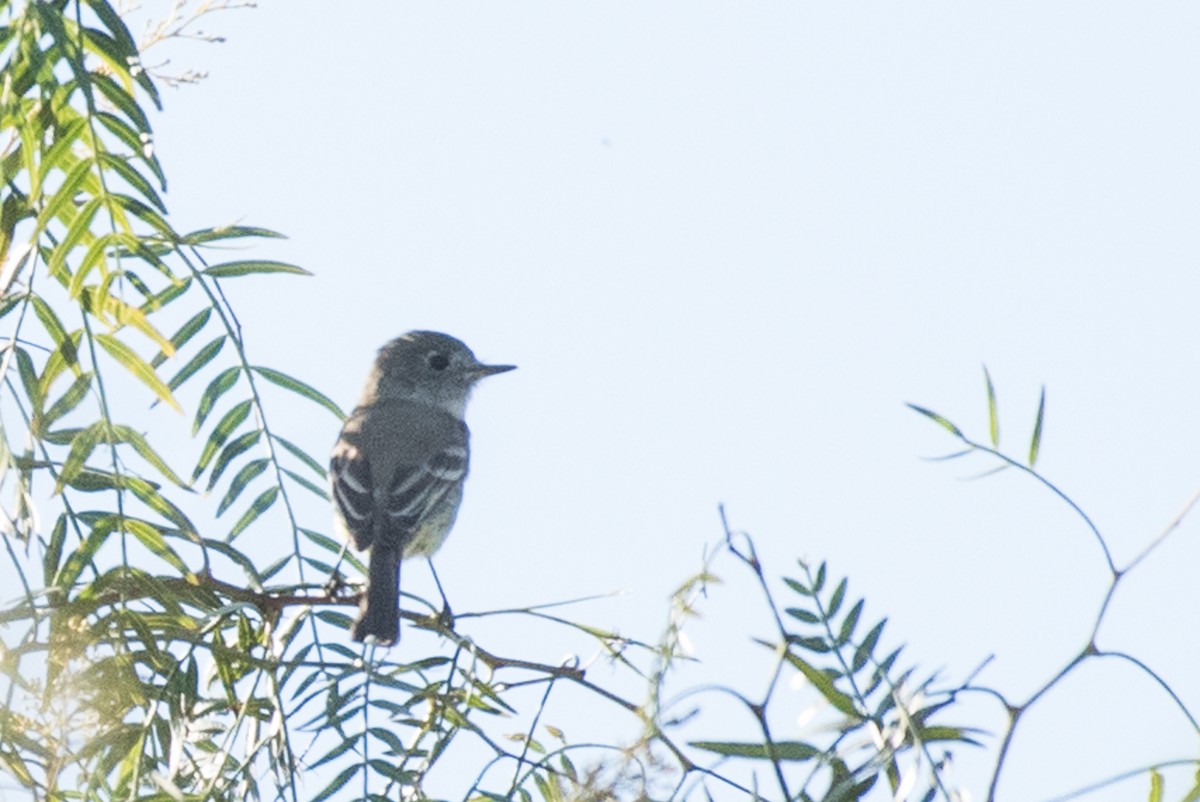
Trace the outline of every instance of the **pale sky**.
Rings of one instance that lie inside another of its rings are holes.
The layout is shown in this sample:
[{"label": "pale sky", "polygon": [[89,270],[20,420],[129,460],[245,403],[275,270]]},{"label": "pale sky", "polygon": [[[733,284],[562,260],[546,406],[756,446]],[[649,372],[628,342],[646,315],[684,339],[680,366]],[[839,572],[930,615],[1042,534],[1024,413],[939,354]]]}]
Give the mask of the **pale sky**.
[{"label": "pale sky", "polygon": [[[304,265],[315,277],[229,282],[253,360],[293,373],[350,407],[378,345],[410,328],[437,328],[464,339],[482,359],[521,366],[482,385],[467,416],[474,432],[473,470],[460,520],[436,563],[456,611],[494,609],[622,590],[627,594],[574,608],[574,617],[652,640],[666,622],[667,598],[721,534],[717,505],[755,538],[771,576],[796,575],[795,558],[826,559],[919,666],[956,682],[995,654],[979,681],[1021,700],[1084,643],[1107,579],[1092,536],[1062,503],[1016,471],[967,482],[991,463],[921,461],[954,449],[951,437],[903,407],[906,400],[939,410],[980,440],[987,436],[981,364],[990,367],[1000,397],[1002,446],[1023,454],[1043,382],[1049,399],[1040,469],[1095,519],[1121,566],[1164,528],[1200,485],[1197,366],[1200,218],[1200,6],[1184,3],[906,3],[704,2],[264,3],[204,23],[228,43],[178,50],[173,65],[210,71],[201,86],[168,93],[156,141],[170,180],[167,202],[179,230],[235,221],[275,228],[291,238],[251,252]],[[1197,738],[1160,689],[1124,664],[1095,663],[1054,691],[1029,716],[1013,745],[1000,799],[1044,799],[1159,760],[1195,757]],[[1158,671],[1193,710],[1200,709],[1198,658],[1200,520],[1190,519],[1129,577],[1114,599],[1100,645],[1131,652]],[[691,638],[705,668],[679,678],[676,691],[701,678],[762,687],[745,666],[769,625],[749,577],[727,558]],[[324,456],[338,433],[333,416],[283,405],[276,425]],[[955,780],[981,800],[996,744],[955,750]],[[997,730],[997,708],[980,700],[946,720]],[[566,641],[516,644],[549,661],[578,646]],[[1090,798],[1143,798],[1145,776]],[[426,569],[406,570],[406,589],[430,593]],[[712,714],[694,737],[743,725]],[[1187,773],[1169,775],[1168,799],[1183,795]]]}]

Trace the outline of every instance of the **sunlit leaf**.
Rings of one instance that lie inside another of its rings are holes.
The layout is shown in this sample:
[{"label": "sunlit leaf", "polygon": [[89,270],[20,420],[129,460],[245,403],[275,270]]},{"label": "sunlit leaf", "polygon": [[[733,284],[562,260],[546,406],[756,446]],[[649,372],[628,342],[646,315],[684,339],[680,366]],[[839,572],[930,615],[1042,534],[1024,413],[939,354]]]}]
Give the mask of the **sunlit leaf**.
[{"label": "sunlit leaf", "polygon": [[861,718],[861,714],[857,708],[852,698],[838,689],[831,678],[824,672],[814,666],[789,649],[784,655],[788,662],[800,671],[817,690],[835,709],[856,720]]},{"label": "sunlit leaf", "polygon": [[993,447],[998,447],[999,443],[999,427],[997,403],[994,385],[986,366],[983,368],[985,376],[986,388],[988,406],[989,428],[989,433],[990,441]]},{"label": "sunlit leaf", "polygon": [[1030,467],[1034,466],[1039,455],[1043,432],[1043,427],[1045,415],[1045,406],[1046,398],[1045,387],[1043,386],[1041,391],[1034,429],[1030,445],[1028,463]]},{"label": "sunlit leaf", "polygon": [[145,521],[127,518],[124,522],[124,528],[133,535],[148,549],[158,557],[168,563],[180,573],[185,574],[189,573],[187,566],[180,556],[169,546],[158,529]]},{"label": "sunlit leaf", "polygon": [[960,430],[946,418],[928,409],[909,403],[905,405],[917,413],[925,416],[950,432],[957,437],[964,438],[964,436]]},{"label": "sunlit leaf", "polygon": [[182,409],[174,397],[169,387],[161,381],[152,367],[138,356],[126,345],[113,335],[101,334],[96,334],[94,338],[97,343],[141,382],[154,392],[156,396],[174,409],[182,413]]}]

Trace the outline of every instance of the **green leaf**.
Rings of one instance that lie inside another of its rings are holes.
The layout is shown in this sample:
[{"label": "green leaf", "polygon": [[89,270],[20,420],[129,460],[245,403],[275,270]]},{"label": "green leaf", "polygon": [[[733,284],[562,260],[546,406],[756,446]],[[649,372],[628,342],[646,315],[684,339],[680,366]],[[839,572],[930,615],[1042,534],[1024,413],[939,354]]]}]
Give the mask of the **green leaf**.
[{"label": "green leaf", "polygon": [[153,173],[158,181],[160,187],[166,188],[166,180],[159,161],[153,152],[150,139],[143,134],[139,134],[123,120],[115,115],[102,111],[96,111],[94,117],[103,125],[135,155],[141,159]]},{"label": "green leaf", "polygon": [[909,408],[918,413],[925,416],[947,430],[955,436],[961,439],[965,439],[964,435],[957,427],[944,417],[930,410],[910,403],[905,403]]},{"label": "green leaf", "polygon": [[271,507],[278,497],[279,489],[276,485],[269,488],[257,497],[249,508],[237,522],[226,537],[226,542],[231,542],[258,518],[264,512]]},{"label": "green leaf", "polygon": [[785,577],[783,580],[792,590],[802,595],[810,597],[813,595],[812,590],[802,583],[793,579]]},{"label": "green leaf", "polygon": [[1161,772],[1156,768],[1152,768],[1150,774],[1150,793],[1148,798],[1148,802],[1162,802],[1164,794],[1164,781]]},{"label": "green leaf", "polygon": [[330,497],[328,491],[296,473],[286,468],[281,468],[282,472],[303,487],[325,501],[329,501]]},{"label": "green leaf", "polygon": [[1031,439],[1028,464],[1032,468],[1035,464],[1039,454],[1042,439],[1045,410],[1045,406],[1046,396],[1044,385],[1041,390],[1040,398],[1037,412],[1033,434]]},{"label": "green leaf", "polygon": [[315,402],[329,410],[340,420],[344,420],[345,415],[342,411],[332,400],[308,385],[281,372],[262,366],[254,366],[252,370],[274,384],[297,393]]},{"label": "green leaf", "polygon": [[224,449],[214,464],[210,477],[207,490],[211,491],[227,467],[239,456],[257,443],[262,434],[262,430],[256,430],[246,433],[231,441]]},{"label": "green leaf", "polygon": [[262,273],[284,273],[302,275],[313,275],[308,271],[292,264],[269,260],[240,260],[207,267],[201,272],[215,278],[229,278]]},{"label": "green leaf", "polygon": [[796,608],[788,608],[784,611],[789,615],[805,623],[819,623],[821,619],[819,616],[807,610]]},{"label": "green leaf", "polygon": [[355,763],[343,770],[327,785],[315,796],[312,798],[312,802],[320,802],[331,797],[347,785],[354,775],[360,771],[362,767]]},{"label": "green leaf", "polygon": [[852,698],[838,689],[831,678],[821,670],[815,667],[789,649],[785,654],[785,658],[806,677],[809,681],[828,702],[836,709],[856,721],[861,720],[861,714],[857,709]]},{"label": "green leaf", "polygon": [[101,421],[79,431],[73,439],[69,453],[63,464],[58,476],[55,493],[59,493],[83,471],[86,462],[96,447],[103,439],[105,423]]},{"label": "green leaf", "polygon": [[132,446],[139,455],[165,478],[172,483],[182,488],[186,488],[187,484],[167,465],[165,461],[150,445],[147,439],[139,432],[126,425],[117,425],[112,428],[118,442],[125,442]]},{"label": "green leaf", "polygon": [[871,657],[887,621],[886,617],[875,625],[869,632],[855,651],[851,664],[852,671],[857,672],[867,664]]},{"label": "green leaf", "polygon": [[291,454],[299,459],[319,477],[324,481],[327,476],[326,470],[324,466],[304,451],[288,440],[278,435],[272,434],[271,436],[272,440],[278,443]]},{"label": "green leaf", "polygon": [[168,386],[173,390],[177,389],[192,376],[201,370],[219,354],[228,338],[223,333],[207,344],[191,359],[169,380]]},{"label": "green leaf", "polygon": [[127,517],[124,521],[124,529],[134,535],[147,549],[169,564],[182,575],[187,575],[189,571],[186,564],[181,558],[167,543],[160,530],[147,522]]},{"label": "green leaf", "polygon": [[30,402],[34,409],[35,414],[43,407],[45,391],[38,377],[36,368],[31,358],[26,350],[19,347],[14,347],[14,352],[17,369],[22,385]]},{"label": "green leaf", "polygon": [[232,480],[228,490],[218,506],[215,514],[219,517],[238,498],[245,488],[269,466],[271,461],[267,457],[249,462],[242,467]]},{"label": "green leaf", "polygon": [[101,151],[99,158],[101,165],[108,170],[120,176],[130,187],[159,211],[166,215],[167,210],[165,205],[154,188],[125,157]]},{"label": "green leaf", "polygon": [[191,540],[199,540],[196,528],[187,516],[175,505],[159,492],[157,487],[151,483],[139,477],[125,476],[123,485],[152,510],[156,512],[172,523]]},{"label": "green leaf", "polygon": [[140,133],[151,134],[151,128],[149,121],[144,112],[133,96],[127,92],[108,76],[98,72],[94,72],[89,75],[91,82],[133,125]]},{"label": "green leaf", "polygon": [[[206,307],[184,323],[170,340],[173,350],[178,351],[200,331],[210,318],[213,308]],[[164,351],[160,351],[150,362],[153,367],[157,368],[172,355]]]},{"label": "green leaf", "polygon": [[842,623],[837,640],[837,645],[840,646],[848,642],[852,636],[862,612],[864,605],[864,600],[860,599],[853,606]]},{"label": "green leaf", "polygon": [[198,432],[218,400],[236,384],[241,374],[240,366],[233,366],[223,371],[214,378],[206,388],[198,403],[196,418],[193,424],[192,432],[193,436]]},{"label": "green leaf", "polygon": [[261,591],[264,580],[254,563],[250,558],[232,546],[219,540],[205,539],[203,542],[205,547],[221,554],[237,564],[244,572],[252,584],[254,590]]},{"label": "green leaf", "polygon": [[153,368],[139,357],[126,345],[114,336],[105,334],[97,334],[93,337],[97,343],[116,360],[145,385],[154,392],[156,396],[174,409],[182,413],[182,409],[174,397],[169,387],[159,379]]},{"label": "green leaf", "polygon": [[848,585],[847,579],[843,578],[836,587],[828,603],[826,614],[828,619],[833,619],[838,613],[845,596]]},{"label": "green leaf", "polygon": [[58,573],[66,536],[66,515],[64,514],[58,517],[53,528],[43,556],[43,580],[47,586],[51,585],[54,576]]},{"label": "green leaf", "polygon": [[90,171],[90,163],[81,159],[64,178],[54,194],[42,209],[38,217],[37,226],[39,231],[45,228],[51,220],[56,219],[63,208],[73,200]]},{"label": "green leaf", "polygon": [[[253,399],[246,399],[234,406],[223,416],[211,433],[204,447],[192,474],[193,482],[202,475],[218,452],[235,431],[248,417],[253,407]],[[209,490],[213,487],[210,481]]]},{"label": "green leaf", "polygon": [[811,588],[814,594],[819,592],[823,589],[826,578],[826,565],[823,561],[818,567],[814,580],[812,583]]},{"label": "green leaf", "polygon": [[997,401],[994,386],[991,377],[985,365],[983,368],[985,376],[987,398],[988,404],[989,428],[989,433],[990,441],[993,447],[998,447],[999,443],[999,429]]},{"label": "green leaf", "polygon": [[170,341],[150,322],[143,311],[126,303],[120,299],[105,292],[90,287],[83,290],[81,296],[83,308],[116,327],[132,327],[148,337],[168,355],[173,355],[174,348]]},{"label": "green leaf", "polygon": [[61,281],[67,284],[72,299],[76,298],[82,278],[76,281],[74,276],[71,282],[65,282],[67,270],[66,259],[85,236],[89,235],[93,221],[103,202],[101,198],[96,197],[87,201],[76,213],[61,241],[55,246],[47,265],[49,272]]},{"label": "green leaf", "polygon": [[[30,299],[36,315],[57,347],[69,339],[65,328],[51,307],[39,296],[31,293]],[[72,362],[74,361],[72,352]]]},{"label": "green leaf", "polygon": [[285,235],[272,230],[258,227],[231,225],[202,229],[188,233],[180,238],[181,244],[195,246],[214,241],[222,241],[240,238],[256,237],[267,238],[286,239]]},{"label": "green leaf", "polygon": [[34,431],[38,436],[71,411],[86,397],[90,389],[94,373],[88,372],[79,376],[57,401],[43,414],[35,417],[32,427]]},{"label": "green leaf", "polygon": [[74,586],[80,574],[87,565],[91,563],[95,555],[103,544],[115,529],[114,524],[115,520],[114,516],[105,516],[93,524],[91,529],[82,542],[68,557],[56,576],[53,585],[60,590],[66,591]]},{"label": "green leaf", "polygon": [[697,741],[689,743],[692,747],[729,757],[736,757],[777,761],[807,761],[821,756],[823,752],[810,744],[796,741],[785,741],[770,743]]}]

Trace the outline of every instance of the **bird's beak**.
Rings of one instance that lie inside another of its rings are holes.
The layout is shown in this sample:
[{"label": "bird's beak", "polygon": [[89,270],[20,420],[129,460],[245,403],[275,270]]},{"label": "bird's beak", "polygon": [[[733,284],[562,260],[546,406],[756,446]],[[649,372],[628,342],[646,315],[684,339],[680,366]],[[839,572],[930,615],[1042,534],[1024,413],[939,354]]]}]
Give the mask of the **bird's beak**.
[{"label": "bird's beak", "polygon": [[475,367],[473,371],[475,379],[480,379],[489,376],[514,370],[518,366],[512,365],[484,365],[482,364]]}]

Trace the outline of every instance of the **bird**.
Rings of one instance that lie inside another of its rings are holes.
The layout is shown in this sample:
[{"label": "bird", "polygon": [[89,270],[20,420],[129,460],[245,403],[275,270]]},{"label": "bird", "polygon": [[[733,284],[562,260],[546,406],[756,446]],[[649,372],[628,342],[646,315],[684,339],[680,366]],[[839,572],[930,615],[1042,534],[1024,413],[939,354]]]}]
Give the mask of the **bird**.
[{"label": "bird", "polygon": [[447,334],[431,331],[412,331],[388,342],[379,351],[356,407],[346,419],[332,453],[330,471],[335,529],[350,545],[369,554],[368,583],[362,597],[360,615],[351,628],[351,639],[361,642],[373,636],[377,644],[390,645],[399,641],[399,593],[401,560],[416,556],[430,556],[440,548],[454,524],[463,496],[463,486],[469,470],[470,433],[463,416],[473,387],[483,378],[512,370],[516,365],[483,365],[463,342]]}]

